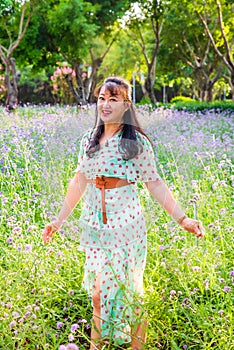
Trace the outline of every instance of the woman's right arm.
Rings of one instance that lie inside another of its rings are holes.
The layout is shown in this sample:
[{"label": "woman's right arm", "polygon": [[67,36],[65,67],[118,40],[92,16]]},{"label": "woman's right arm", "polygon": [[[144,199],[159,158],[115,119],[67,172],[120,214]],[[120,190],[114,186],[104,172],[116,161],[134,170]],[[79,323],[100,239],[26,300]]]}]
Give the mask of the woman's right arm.
[{"label": "woman's right arm", "polygon": [[42,238],[44,243],[45,243],[49,242],[52,237],[53,233],[57,231],[73,210],[79,201],[82,197],[86,187],[87,183],[87,181],[83,173],[77,172],[76,174],[70,182],[68,188],[63,205],[56,220],[45,227]]}]

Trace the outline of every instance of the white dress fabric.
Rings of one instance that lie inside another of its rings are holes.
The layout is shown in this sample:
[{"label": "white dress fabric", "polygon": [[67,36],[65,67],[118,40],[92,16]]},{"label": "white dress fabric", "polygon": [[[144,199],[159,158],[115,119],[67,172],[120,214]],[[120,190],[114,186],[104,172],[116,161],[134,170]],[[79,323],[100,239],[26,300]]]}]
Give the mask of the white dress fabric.
[{"label": "white dress fabric", "polygon": [[137,133],[137,138],[142,146],[142,152],[134,158],[129,160],[123,160],[118,147],[121,132],[109,139],[108,146],[104,146],[90,158],[86,155],[90,132],[87,132],[83,137],[81,143],[77,171],[82,172],[90,180],[102,175],[112,177],[127,179],[130,184],[122,187],[105,190],[105,196],[107,223],[103,224],[102,211],[102,201],[101,190],[95,187],[95,183],[88,183],[84,196],[84,203],[80,222],[82,229],[80,241],[81,248],[86,254],[85,270],[83,282],[84,287],[92,298],[97,275],[100,279],[101,315],[101,325],[102,337],[112,338],[117,345],[130,342],[130,333],[131,325],[137,323],[136,316],[137,301],[143,294],[143,275],[146,261],[147,241],[145,222],[137,190],[136,183],[153,181],[159,178],[156,168],[154,154],[151,144],[144,135]]}]

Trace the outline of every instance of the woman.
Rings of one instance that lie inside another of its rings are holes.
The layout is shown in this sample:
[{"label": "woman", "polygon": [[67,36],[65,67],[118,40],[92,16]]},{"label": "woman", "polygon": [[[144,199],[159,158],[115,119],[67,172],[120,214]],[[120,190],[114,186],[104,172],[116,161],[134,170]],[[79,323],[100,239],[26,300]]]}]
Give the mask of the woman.
[{"label": "woman", "polygon": [[97,98],[97,114],[94,128],[83,136],[76,173],[69,186],[63,206],[56,221],[46,226],[43,235],[43,242],[47,242],[52,238],[52,234],[57,231],[84,194],[84,206],[80,221],[82,228],[80,243],[86,255],[85,271],[83,284],[92,299],[93,313],[93,321],[90,350],[99,348],[100,341],[106,337],[111,337],[117,345],[130,342],[133,349],[143,349],[146,337],[141,304],[143,293],[143,276],[146,258],[147,241],[145,223],[137,193],[137,182],[144,182],[150,193],[159,203],[183,228],[199,237],[203,237],[204,231],[201,223],[187,217],[157,173],[155,165],[154,154],[149,139],[139,126],[131,100],[131,87],[123,78],[109,77],[94,91]]}]

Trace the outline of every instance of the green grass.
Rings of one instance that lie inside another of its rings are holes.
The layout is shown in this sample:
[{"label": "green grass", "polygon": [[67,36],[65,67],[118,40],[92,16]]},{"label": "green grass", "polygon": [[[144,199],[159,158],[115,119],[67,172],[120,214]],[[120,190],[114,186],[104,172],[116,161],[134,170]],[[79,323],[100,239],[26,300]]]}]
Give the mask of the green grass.
[{"label": "green grass", "polygon": [[[233,330],[234,273],[233,256],[233,214],[231,210],[233,177],[231,136],[232,132],[233,115],[212,112],[204,115],[161,109],[151,111],[138,108],[138,115],[154,144],[159,172],[189,215],[202,220],[206,229],[206,236],[202,241],[182,230],[153,200],[140,184],[139,193],[147,220],[148,238],[148,254],[145,275],[145,296],[144,305],[148,327],[147,349],[234,350]],[[31,107],[20,109],[10,116],[2,109],[0,116],[2,128],[0,132],[1,149],[0,164],[0,285],[1,289],[0,312],[0,350],[58,349],[61,344],[76,343],[81,350],[88,349],[92,311],[86,292],[82,288],[84,256],[79,250],[79,217],[82,207],[80,203],[61,231],[48,246],[42,244],[41,235],[44,225],[57,214],[65,194],[68,181],[76,166],[80,136],[93,122],[93,108],[78,112],[74,109],[48,106],[41,108]],[[109,341],[102,349],[118,349]],[[70,327],[77,323],[80,327],[73,333]]]}]

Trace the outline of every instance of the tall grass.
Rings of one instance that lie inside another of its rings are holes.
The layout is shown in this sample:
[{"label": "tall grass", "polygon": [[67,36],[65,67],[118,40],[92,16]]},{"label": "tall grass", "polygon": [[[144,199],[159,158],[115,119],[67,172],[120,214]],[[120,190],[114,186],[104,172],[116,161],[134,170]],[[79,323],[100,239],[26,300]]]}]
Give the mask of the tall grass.
[{"label": "tall grass", "polygon": [[[234,273],[233,254],[233,215],[231,208],[233,177],[231,157],[233,150],[232,132],[233,128],[233,115],[211,111],[192,113],[161,108],[151,111],[141,105],[137,111],[141,123],[151,138],[154,147],[159,172],[188,214],[203,221],[207,233],[203,241],[182,230],[153,200],[140,184],[139,193],[147,220],[148,238],[148,255],[145,276],[145,297],[144,304],[148,326],[148,337],[146,349],[234,349],[233,330]],[[89,300],[81,286],[84,258],[83,253],[79,251],[79,217],[83,204],[79,204],[61,231],[48,246],[42,245],[41,232],[45,224],[57,214],[64,197],[68,183],[76,166],[80,139],[83,132],[93,124],[94,118],[93,106],[79,112],[75,109],[48,106],[19,108],[13,115],[1,110],[0,119],[1,126],[0,135],[1,152],[0,161],[0,201],[1,206],[0,223],[0,285],[1,289],[0,312],[0,348],[5,350],[22,349],[58,349],[62,344],[75,343],[81,349],[88,349],[92,312]],[[103,349],[117,349],[109,340],[103,345]]]}]

